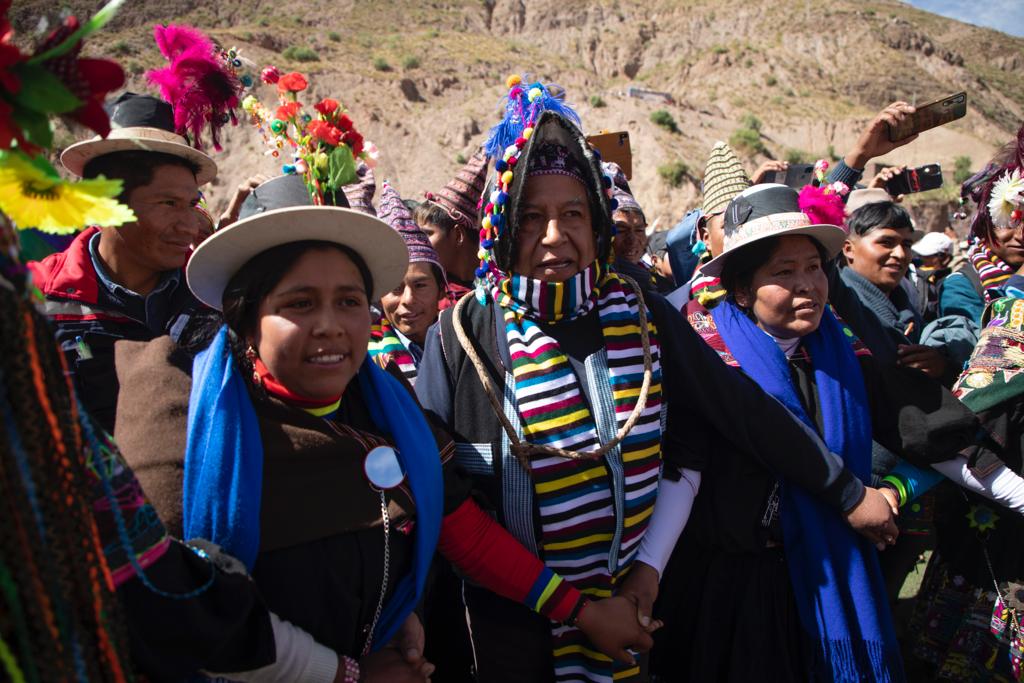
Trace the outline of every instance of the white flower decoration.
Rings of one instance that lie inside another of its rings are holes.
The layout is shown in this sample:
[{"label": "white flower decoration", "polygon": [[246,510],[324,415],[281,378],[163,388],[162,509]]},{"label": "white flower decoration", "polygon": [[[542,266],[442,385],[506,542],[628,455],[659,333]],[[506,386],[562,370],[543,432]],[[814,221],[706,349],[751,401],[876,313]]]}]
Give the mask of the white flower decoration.
[{"label": "white flower decoration", "polygon": [[1024,205],[1024,179],[1021,175],[1020,169],[1016,169],[1011,173],[1005,174],[994,184],[988,206],[989,213],[995,227],[1007,227],[1019,222],[1019,212],[1015,218],[1014,213],[1019,211]]}]

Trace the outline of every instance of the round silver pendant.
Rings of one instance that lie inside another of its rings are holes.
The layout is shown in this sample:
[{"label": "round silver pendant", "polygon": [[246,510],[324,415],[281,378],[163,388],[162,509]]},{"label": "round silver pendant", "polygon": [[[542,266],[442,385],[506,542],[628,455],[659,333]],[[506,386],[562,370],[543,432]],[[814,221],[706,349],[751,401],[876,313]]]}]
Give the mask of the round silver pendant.
[{"label": "round silver pendant", "polygon": [[384,490],[395,488],[403,482],[405,475],[395,449],[389,446],[378,446],[369,451],[364,460],[364,471],[369,482],[377,489]]}]

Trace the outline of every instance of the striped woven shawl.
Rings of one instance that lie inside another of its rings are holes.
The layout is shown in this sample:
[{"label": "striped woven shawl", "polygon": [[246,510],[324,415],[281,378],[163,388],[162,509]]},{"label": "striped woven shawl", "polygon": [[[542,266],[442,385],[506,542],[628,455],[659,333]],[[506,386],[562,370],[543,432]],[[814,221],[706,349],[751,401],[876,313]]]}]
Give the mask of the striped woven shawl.
[{"label": "striped woven shawl", "polygon": [[[635,407],[643,376],[643,356],[638,323],[638,299],[626,283],[613,272],[603,273],[596,263],[565,283],[548,283],[515,275],[501,281],[492,293],[503,311],[515,385],[515,397],[527,442],[574,451],[592,451],[611,440]],[[653,380],[643,415],[620,445],[601,459],[568,459],[552,455],[533,458],[531,472],[542,528],[542,555],[546,565],[594,599],[609,597],[630,566],[645,531],[656,499],[661,453],[661,376],[656,331],[650,324]],[[549,322],[580,317],[597,308],[608,358],[599,378],[588,378],[593,406],[587,403],[580,381],[558,343],[544,331]],[[594,648],[578,629],[554,624],[553,629],[556,680],[613,681],[638,677],[639,669],[615,663]],[[623,482],[622,496],[616,496],[615,481]],[[619,510],[615,504],[616,497],[625,502]]]}]

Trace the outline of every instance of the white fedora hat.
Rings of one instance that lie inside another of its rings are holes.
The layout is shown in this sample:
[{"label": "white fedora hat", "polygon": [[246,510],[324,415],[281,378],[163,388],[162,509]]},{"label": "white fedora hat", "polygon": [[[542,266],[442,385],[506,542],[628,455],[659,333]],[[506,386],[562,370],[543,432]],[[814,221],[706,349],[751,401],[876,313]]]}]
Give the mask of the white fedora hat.
[{"label": "white fedora hat", "polygon": [[201,185],[213,180],[217,174],[217,165],[211,157],[190,145],[186,138],[174,132],[173,111],[171,105],[155,97],[125,93],[107,106],[111,120],[112,130],[106,138],[97,137],[71,145],[63,151],[60,158],[62,165],[72,173],[81,177],[87,163],[93,159],[113,152],[130,151],[144,151],[165,153],[188,160],[198,167],[197,182]]},{"label": "white fedora hat", "polygon": [[706,275],[715,277],[720,276],[726,262],[737,249],[767,238],[800,235],[811,237],[821,244],[830,258],[839,253],[847,236],[846,230],[838,226],[829,224],[813,224],[808,216],[800,210],[798,191],[783,184],[760,184],[752,186],[735,197],[726,208],[723,247],[723,252],[701,267],[701,271]]},{"label": "white fedora hat", "polygon": [[401,236],[384,221],[357,210],[332,206],[286,205],[295,197],[288,198],[288,185],[303,182],[298,176],[285,176],[269,180],[264,185],[272,185],[265,194],[267,201],[255,207],[252,214],[215,233],[199,245],[186,266],[187,284],[198,299],[218,310],[222,309],[224,291],[232,277],[252,258],[269,249],[285,244],[302,241],[323,241],[345,246],[359,255],[365,263],[373,280],[373,291],[366,293],[373,302],[398,285],[405,276],[409,261],[408,250]]}]

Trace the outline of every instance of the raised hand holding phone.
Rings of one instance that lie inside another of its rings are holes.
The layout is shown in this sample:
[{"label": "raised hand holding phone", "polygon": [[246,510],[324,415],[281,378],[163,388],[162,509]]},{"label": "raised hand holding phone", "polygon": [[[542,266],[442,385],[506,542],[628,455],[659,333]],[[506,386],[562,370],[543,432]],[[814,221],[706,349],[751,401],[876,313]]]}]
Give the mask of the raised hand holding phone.
[{"label": "raised hand holding phone", "polygon": [[853,169],[864,169],[867,163],[873,158],[883,155],[916,139],[916,134],[895,142],[889,139],[889,127],[897,125],[916,111],[915,107],[903,101],[898,101],[889,105],[873,118],[861,134],[856,144],[844,158],[845,163]]},{"label": "raised hand holding phone", "polygon": [[956,94],[944,97],[916,108],[912,115],[890,124],[889,129],[889,139],[893,142],[898,142],[915,136],[921,132],[937,127],[966,116],[967,100],[967,92],[961,92]]}]

